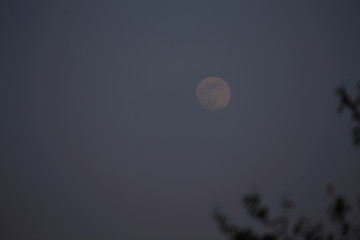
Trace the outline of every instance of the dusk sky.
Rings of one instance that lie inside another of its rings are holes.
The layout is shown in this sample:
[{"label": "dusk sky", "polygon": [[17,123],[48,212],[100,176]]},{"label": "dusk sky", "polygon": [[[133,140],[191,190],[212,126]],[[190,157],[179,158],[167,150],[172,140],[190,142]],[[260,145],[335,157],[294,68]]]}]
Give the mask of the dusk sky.
[{"label": "dusk sky", "polygon": [[[277,201],[286,194],[297,203],[294,214],[307,214],[316,219],[322,217],[325,202],[324,191],[327,183],[333,183],[338,190],[351,198],[360,192],[360,150],[352,146],[350,113],[337,114],[338,100],[335,94],[336,87],[343,85],[353,94],[360,77],[360,1],[298,1],[211,0],[201,1],[45,1],[0,1],[0,239],[82,240],[217,240],[224,239],[211,215],[214,206],[220,204],[233,222],[251,226],[240,206],[240,196],[251,191],[258,191],[277,212]],[[226,107],[218,111],[210,111],[203,108],[196,99],[196,88],[201,80],[214,75],[225,80],[231,88],[231,99]]]}]

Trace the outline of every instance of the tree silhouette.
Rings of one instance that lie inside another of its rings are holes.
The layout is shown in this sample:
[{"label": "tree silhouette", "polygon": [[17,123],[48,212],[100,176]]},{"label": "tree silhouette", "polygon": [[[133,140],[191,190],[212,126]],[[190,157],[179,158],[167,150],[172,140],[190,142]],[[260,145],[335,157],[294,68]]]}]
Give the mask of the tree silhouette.
[{"label": "tree silhouette", "polygon": [[357,86],[357,95],[354,99],[350,97],[348,93],[344,87],[338,87],[336,91],[337,94],[340,98],[340,103],[338,107],[338,111],[341,115],[344,109],[349,109],[352,115],[353,126],[352,129],[352,136],[353,142],[355,146],[360,146],[360,83],[358,83]]},{"label": "tree silhouette", "polygon": [[[250,228],[243,227],[230,223],[225,214],[218,208],[213,211],[212,215],[220,229],[230,240],[278,240],[276,239],[291,240],[303,239],[310,240],[330,240],[341,239],[345,240],[360,239],[360,224],[350,222],[349,217],[352,208],[343,195],[336,193],[333,187],[329,186],[327,190],[327,194],[331,202],[326,208],[328,215],[328,222],[315,222],[306,217],[299,218],[291,224],[287,213],[294,207],[294,203],[287,198],[283,198],[280,205],[284,212],[277,216],[271,216],[268,207],[262,203],[260,195],[256,193],[245,194],[242,199],[242,203],[248,215],[259,223],[264,229],[262,233],[257,233]],[[360,197],[358,200],[358,211],[360,214]],[[331,231],[324,227],[329,225],[333,226]]]},{"label": "tree silhouette", "polygon": [[[248,215],[259,223],[263,228],[262,232],[256,231],[250,228],[237,225],[229,222],[227,216],[218,208],[214,209],[212,216],[223,234],[224,234],[231,240],[296,240],[300,239],[311,240],[334,240],[336,239],[349,240],[355,239],[360,240],[360,224],[351,222],[349,218],[349,215],[353,209],[344,196],[336,192],[333,186],[329,185],[326,190],[327,195],[330,199],[330,203],[325,209],[328,214],[328,218],[326,222],[315,222],[306,217],[301,217],[291,223],[289,219],[289,211],[294,207],[294,203],[285,197],[281,201],[282,214],[275,216],[271,216],[269,208],[262,203],[260,195],[256,193],[245,194],[242,199],[242,203]],[[360,82],[357,86],[357,95],[354,99],[350,97],[348,93],[344,87],[337,88],[336,92],[340,99],[338,111],[341,115],[344,109],[349,109],[352,115],[353,122],[352,133],[353,144],[360,147]],[[360,196],[357,201],[358,214],[360,212]],[[328,225],[332,226],[331,230],[325,229]]]}]

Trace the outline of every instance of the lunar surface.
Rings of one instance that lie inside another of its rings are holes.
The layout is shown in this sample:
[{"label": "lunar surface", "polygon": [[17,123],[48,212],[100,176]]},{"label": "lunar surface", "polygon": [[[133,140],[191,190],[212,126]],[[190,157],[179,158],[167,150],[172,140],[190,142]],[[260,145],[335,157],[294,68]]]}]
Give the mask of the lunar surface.
[{"label": "lunar surface", "polygon": [[200,82],[197,87],[196,92],[197,97],[199,102],[201,106],[208,110],[213,111],[222,109],[229,103],[231,95],[231,91],[229,86],[226,81],[218,77],[207,77]]}]

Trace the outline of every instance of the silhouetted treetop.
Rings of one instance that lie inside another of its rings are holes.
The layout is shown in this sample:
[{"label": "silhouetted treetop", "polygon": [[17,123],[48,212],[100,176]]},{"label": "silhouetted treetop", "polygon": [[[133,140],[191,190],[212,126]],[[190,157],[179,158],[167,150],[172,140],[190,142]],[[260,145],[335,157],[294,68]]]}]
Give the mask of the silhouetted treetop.
[{"label": "silhouetted treetop", "polygon": [[344,87],[338,87],[336,91],[336,92],[340,99],[340,103],[338,107],[338,111],[340,115],[342,113],[344,109],[349,109],[351,113],[354,125],[352,128],[352,134],[353,142],[355,146],[360,146],[360,83],[358,83],[357,88],[357,94],[355,98],[351,98],[348,93]]},{"label": "silhouetted treetop", "polygon": [[[263,234],[257,233],[253,230],[249,228],[240,226],[230,223],[225,214],[219,209],[215,209],[212,215],[220,229],[230,240],[276,240],[280,239],[287,240],[295,240],[299,239],[312,240],[333,240],[337,239],[350,240],[355,239],[360,240],[360,224],[351,223],[348,218],[348,215],[351,211],[351,206],[341,194],[336,194],[335,190],[327,191],[331,203],[327,206],[328,218],[327,223],[334,227],[330,230],[325,229],[325,223],[311,221],[306,217],[300,217],[291,224],[288,215],[288,211],[294,207],[294,203],[287,198],[283,198],[280,205],[283,209],[283,213],[277,216],[272,217],[267,206],[262,204],[260,195],[256,193],[245,194],[242,200],[243,206],[250,217],[254,219],[265,229]],[[358,207],[360,212],[360,200],[359,198]]]},{"label": "silhouetted treetop", "polygon": [[[345,240],[360,240],[360,224],[350,219],[349,214],[353,211],[352,207],[343,195],[337,193],[333,185],[328,185],[325,192],[330,199],[330,204],[325,207],[328,219],[323,222],[315,222],[306,217],[301,217],[290,222],[289,217],[289,211],[294,208],[294,203],[285,197],[281,200],[280,205],[283,211],[278,216],[273,216],[267,206],[263,204],[260,195],[256,193],[245,194],[242,200],[242,204],[250,218],[255,219],[263,228],[263,232],[257,232],[250,228],[237,225],[230,222],[225,214],[218,208],[214,209],[212,215],[218,226],[221,232],[227,236],[229,240],[297,240],[301,239],[308,240],[334,240],[338,239]],[[338,111],[341,115],[345,108],[350,110],[353,124],[352,131],[352,138],[355,146],[360,146],[360,82],[357,86],[357,94],[354,98],[350,97],[348,93],[344,87],[337,88],[336,92],[340,99],[340,103],[338,107]],[[360,196],[357,200],[357,213],[360,217]]]}]

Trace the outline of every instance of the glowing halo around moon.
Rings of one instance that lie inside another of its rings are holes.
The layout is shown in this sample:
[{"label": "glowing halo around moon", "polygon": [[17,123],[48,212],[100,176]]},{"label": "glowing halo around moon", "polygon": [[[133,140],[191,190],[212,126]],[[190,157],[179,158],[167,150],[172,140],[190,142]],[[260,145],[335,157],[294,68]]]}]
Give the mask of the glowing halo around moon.
[{"label": "glowing halo around moon", "polygon": [[231,91],[229,86],[227,82],[221,78],[212,76],[213,77],[208,77],[202,80],[198,85],[196,91],[197,98],[201,106],[208,110],[213,111],[220,110],[224,108],[229,103],[231,95]]}]

